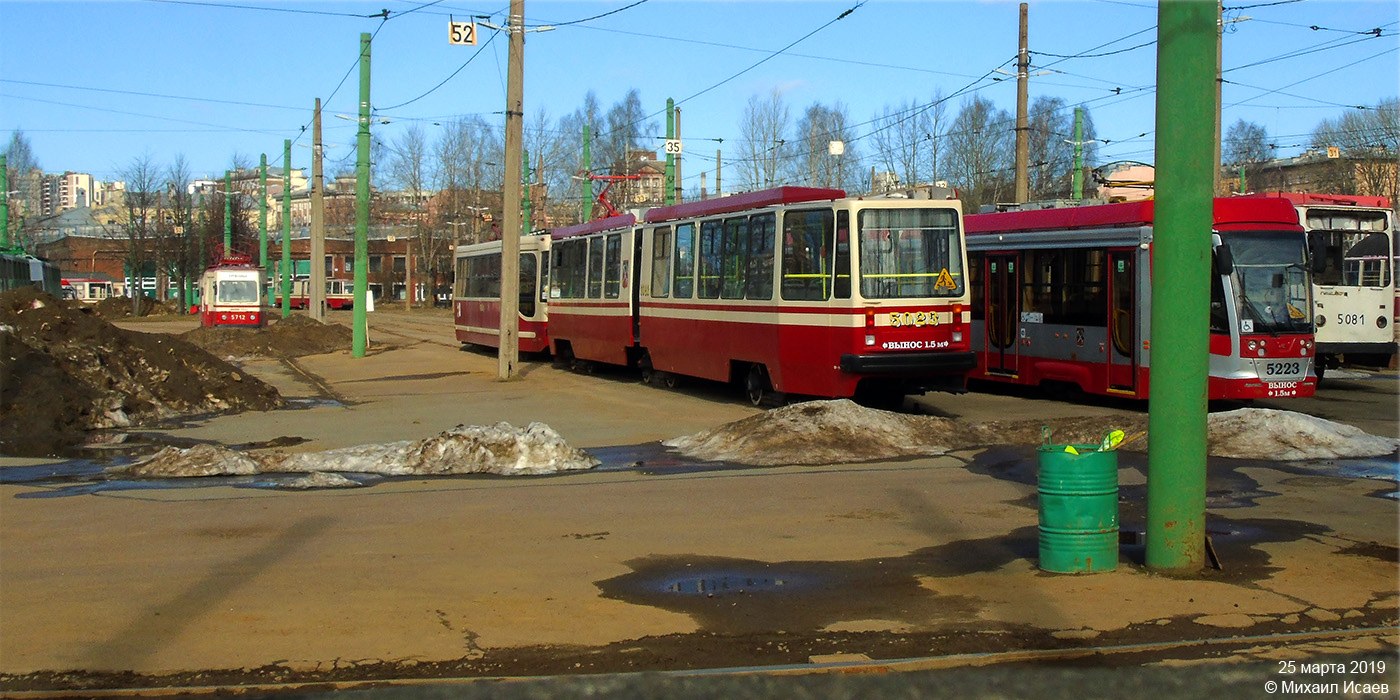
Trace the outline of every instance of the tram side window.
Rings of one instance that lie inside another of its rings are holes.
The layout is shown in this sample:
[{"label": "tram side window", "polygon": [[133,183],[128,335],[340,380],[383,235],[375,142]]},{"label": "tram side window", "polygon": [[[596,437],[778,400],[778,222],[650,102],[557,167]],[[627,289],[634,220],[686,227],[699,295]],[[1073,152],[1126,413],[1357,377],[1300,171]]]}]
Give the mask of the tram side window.
[{"label": "tram side window", "polygon": [[456,260],[456,266],[454,282],[454,297],[466,297],[466,291],[469,275],[468,269],[469,265],[469,258],[463,257]]},{"label": "tram side window", "polygon": [[697,257],[699,282],[697,294],[698,298],[714,299],[720,297],[723,253],[722,249],[723,225],[719,220],[701,222]]},{"label": "tram side window", "polygon": [[1212,252],[1211,266],[1210,270],[1211,286],[1209,312],[1209,329],[1210,333],[1228,335],[1231,331],[1231,325],[1225,299],[1221,276],[1218,271],[1214,254]]},{"label": "tram side window", "polygon": [[843,299],[849,299],[851,295],[850,242],[849,212],[843,210],[837,212],[836,237],[836,252],[833,273],[834,298]]},{"label": "tram side window", "polygon": [[670,226],[653,230],[652,243],[652,257],[651,296],[655,298],[666,298],[669,294],[669,284],[671,276],[670,263],[670,243],[671,235]]},{"label": "tram side window", "polygon": [[781,298],[788,300],[826,300],[830,294],[827,270],[829,266],[827,258],[832,246],[834,231],[834,218],[832,210],[789,211],[785,214],[783,229],[783,256],[781,276]]},{"label": "tram side window", "polygon": [[1022,270],[1022,312],[1040,314],[1039,323],[1088,326],[1107,326],[1107,303],[1105,277],[1106,252],[1102,250],[1080,249],[1060,250],[1033,250],[1025,252]]},{"label": "tram side window", "polygon": [[751,216],[748,227],[749,234],[746,279],[744,297],[748,299],[767,300],[772,299],[773,275],[773,241],[775,234],[775,214],[769,214]]},{"label": "tram side window", "polygon": [[604,241],[600,238],[593,238],[588,240],[588,274],[587,297],[591,299],[601,298],[602,294],[604,265]]},{"label": "tram side window", "polygon": [[536,272],[536,256],[531,253],[522,253],[519,257],[519,313],[527,318],[535,315],[537,277]]},{"label": "tram side window", "polygon": [[979,252],[968,252],[969,261],[968,278],[971,296],[970,304],[971,320],[978,321],[985,319],[985,291],[983,287],[983,254]]},{"label": "tram side window", "polygon": [[674,297],[680,299],[686,299],[691,298],[693,292],[695,263],[694,256],[694,224],[687,223],[676,226],[676,256],[674,272]]},{"label": "tram side window", "polygon": [[747,263],[749,227],[747,218],[740,217],[724,220],[722,265],[722,282],[721,296],[725,299],[740,299],[744,297]]},{"label": "tram side window", "polygon": [[612,300],[620,297],[621,265],[620,253],[621,249],[621,234],[611,234],[606,236],[606,255],[604,277],[604,297]]}]

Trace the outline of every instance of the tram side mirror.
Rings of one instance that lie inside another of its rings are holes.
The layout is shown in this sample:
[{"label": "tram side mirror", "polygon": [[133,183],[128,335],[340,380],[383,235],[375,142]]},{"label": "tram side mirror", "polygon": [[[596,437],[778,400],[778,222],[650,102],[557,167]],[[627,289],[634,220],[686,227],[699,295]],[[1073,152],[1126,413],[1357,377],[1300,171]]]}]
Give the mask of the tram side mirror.
[{"label": "tram side mirror", "polygon": [[1324,234],[1320,231],[1309,232],[1308,241],[1310,261],[1310,270],[1312,274],[1321,274],[1327,270],[1326,242]]},{"label": "tram side mirror", "polygon": [[1227,276],[1233,274],[1234,269],[1233,256],[1229,244],[1223,243],[1215,248],[1215,252],[1217,268],[1219,273]]}]

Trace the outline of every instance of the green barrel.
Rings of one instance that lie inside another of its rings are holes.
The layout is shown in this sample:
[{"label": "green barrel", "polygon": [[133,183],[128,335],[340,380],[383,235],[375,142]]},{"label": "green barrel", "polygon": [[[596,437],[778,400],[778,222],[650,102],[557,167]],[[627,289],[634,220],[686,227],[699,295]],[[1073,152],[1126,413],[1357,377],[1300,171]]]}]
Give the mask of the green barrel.
[{"label": "green barrel", "polygon": [[1067,445],[1052,445],[1047,443],[1039,447],[1039,542],[1040,568],[1045,571],[1065,573],[1110,571],[1116,568],[1118,557],[1118,507],[1117,452],[1103,449],[1096,445],[1072,445],[1079,455],[1066,451]]}]

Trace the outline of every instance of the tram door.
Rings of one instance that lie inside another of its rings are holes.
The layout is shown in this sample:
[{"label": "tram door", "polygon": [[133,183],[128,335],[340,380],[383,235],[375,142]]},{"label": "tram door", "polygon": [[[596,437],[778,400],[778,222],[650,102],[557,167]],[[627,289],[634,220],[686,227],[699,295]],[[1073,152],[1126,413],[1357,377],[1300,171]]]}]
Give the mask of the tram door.
[{"label": "tram door", "polygon": [[989,254],[985,256],[986,301],[985,322],[987,361],[986,372],[1007,375],[1017,375],[1019,313],[1018,254]]},{"label": "tram door", "polygon": [[1116,391],[1136,391],[1137,364],[1136,347],[1136,320],[1135,249],[1109,251],[1108,260],[1110,268],[1109,283],[1110,312],[1108,322],[1109,349],[1108,356],[1108,389]]}]

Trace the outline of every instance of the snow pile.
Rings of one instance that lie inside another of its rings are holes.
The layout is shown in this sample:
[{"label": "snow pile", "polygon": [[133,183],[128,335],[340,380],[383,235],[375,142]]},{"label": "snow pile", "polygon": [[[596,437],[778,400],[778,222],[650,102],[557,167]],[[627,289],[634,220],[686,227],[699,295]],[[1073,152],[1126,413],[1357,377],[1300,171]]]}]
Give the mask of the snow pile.
[{"label": "snow pile", "polygon": [[848,399],[814,401],[778,408],[709,430],[663,442],[691,457],[756,465],[812,465],[891,458],[904,456],[944,454],[952,442],[956,423],[943,419],[903,415],[862,407]]},{"label": "snow pile", "polygon": [[1259,459],[1290,460],[1367,457],[1391,454],[1400,448],[1400,439],[1371,435],[1355,427],[1295,412],[1267,409],[1244,408],[1208,416],[1209,454],[1217,456]]},{"label": "snow pile", "polygon": [[[903,415],[862,407],[848,400],[806,402],[773,410],[695,434],[663,442],[691,458],[761,466],[834,464],[910,456],[941,454],[949,450],[997,445],[1037,445],[1042,441],[1042,427],[1049,426],[1055,444],[1097,444],[1110,430],[1120,430],[1131,436],[1145,435],[1148,416],[1076,417],[1023,421],[963,422],[934,417]],[[1354,427],[1290,411],[1247,408],[1208,416],[1208,453],[1213,456],[1285,461],[1391,455],[1400,447],[1400,439],[1373,436]],[[1150,440],[1136,437],[1123,449],[1146,450]]]},{"label": "snow pile", "polygon": [[362,445],[313,453],[251,454],[217,446],[202,445],[187,449],[165,448],[143,463],[109,470],[108,475],[125,478],[162,478],[182,476],[227,476],[266,473],[302,473],[349,472],[388,475],[450,475],[469,474],[536,475],[595,468],[600,462],[584,451],[570,447],[557,432],[545,424],[534,422],[522,430],[503,422],[493,426],[460,426],[424,440]]},{"label": "snow pile", "polygon": [[283,488],[302,490],[334,488],[355,488],[363,485],[358,482],[335,473],[317,472],[296,478],[282,484]]}]

